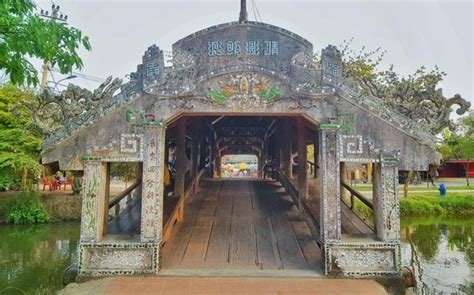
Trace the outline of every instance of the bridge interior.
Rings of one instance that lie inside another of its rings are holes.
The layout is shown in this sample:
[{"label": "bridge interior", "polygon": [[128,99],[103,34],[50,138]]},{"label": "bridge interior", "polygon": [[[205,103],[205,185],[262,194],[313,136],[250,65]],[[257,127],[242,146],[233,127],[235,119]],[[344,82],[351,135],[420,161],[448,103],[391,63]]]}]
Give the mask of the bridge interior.
[{"label": "bridge interior", "polygon": [[[320,275],[321,255],[319,240],[320,181],[318,125],[300,116],[202,116],[184,115],[170,122],[167,127],[164,158],[165,165],[163,203],[163,226],[161,259],[162,273],[171,274],[193,273],[198,270],[229,272],[244,270],[248,273],[254,271],[258,273],[267,272],[271,274],[282,270],[311,275]],[[136,182],[118,197],[128,198],[127,205],[115,211],[116,217],[109,217],[104,238],[138,239],[140,231],[141,197],[141,179],[137,177]],[[255,155],[258,160],[253,178],[243,178],[223,177],[222,170],[226,168],[221,161],[224,155]],[[373,234],[373,228],[353,212],[343,201],[341,211],[342,233],[350,235]]]}]

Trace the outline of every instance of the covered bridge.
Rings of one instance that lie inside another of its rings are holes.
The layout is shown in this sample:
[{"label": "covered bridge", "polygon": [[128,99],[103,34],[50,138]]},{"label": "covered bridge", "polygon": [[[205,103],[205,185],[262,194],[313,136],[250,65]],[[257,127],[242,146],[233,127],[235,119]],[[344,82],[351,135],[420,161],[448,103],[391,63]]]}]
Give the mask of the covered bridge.
[{"label": "covered bridge", "polygon": [[[312,44],[297,34],[269,24],[248,21],[243,10],[239,21],[216,25],[194,33],[173,44],[172,66],[165,65],[163,51],[154,45],[146,50],[141,63],[116,95],[104,96],[90,101],[89,108],[50,136],[42,154],[42,163],[58,162],[61,170],[83,170],[85,178],[80,239],[79,276],[94,276],[128,274],[183,274],[342,275],[346,276],[397,275],[401,272],[399,199],[397,188],[399,170],[428,170],[429,164],[435,164],[436,157],[430,144],[431,134],[395,110],[387,108],[380,99],[364,94],[350,78],[343,78],[341,52],[330,44],[315,58]],[[345,181],[347,166],[355,163],[372,163],[373,201],[364,200],[373,210],[375,224],[369,224],[354,214],[342,198],[359,195]],[[117,217],[109,217],[109,212],[118,202],[110,197],[110,164],[114,162],[137,162],[140,168],[136,182],[118,197],[130,196],[128,207],[117,210]],[[224,155],[255,155],[258,160],[256,177],[240,179],[221,178],[221,160]],[[171,155],[175,157],[175,173],[171,185],[167,180]],[[101,93],[114,93],[118,85],[102,85]],[[306,152],[309,145],[314,146],[315,156],[309,160]]]}]

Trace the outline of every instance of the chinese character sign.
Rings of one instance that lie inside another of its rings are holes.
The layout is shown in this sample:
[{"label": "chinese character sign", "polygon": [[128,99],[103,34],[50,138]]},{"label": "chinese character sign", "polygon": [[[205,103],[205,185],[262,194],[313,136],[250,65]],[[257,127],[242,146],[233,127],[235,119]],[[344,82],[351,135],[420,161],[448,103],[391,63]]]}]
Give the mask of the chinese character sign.
[{"label": "chinese character sign", "polygon": [[235,56],[244,54],[250,56],[256,56],[260,55],[269,56],[275,56],[279,55],[279,41],[273,40],[249,40],[244,42],[232,40],[226,41],[208,41],[207,52],[208,56],[212,57],[217,56]]}]

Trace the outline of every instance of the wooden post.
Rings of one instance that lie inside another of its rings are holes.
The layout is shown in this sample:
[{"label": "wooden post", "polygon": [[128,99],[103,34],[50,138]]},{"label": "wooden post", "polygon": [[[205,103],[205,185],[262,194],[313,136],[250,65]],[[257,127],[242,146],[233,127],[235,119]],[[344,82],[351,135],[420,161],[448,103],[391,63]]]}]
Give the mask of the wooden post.
[{"label": "wooden post", "polygon": [[[306,135],[306,128],[305,123],[303,118],[299,117],[297,120],[297,135],[298,157],[298,194],[301,203],[301,199],[307,199],[308,195],[307,166],[307,158]],[[299,208],[301,209],[300,203]]]},{"label": "wooden post", "polygon": [[216,156],[216,170],[217,178],[221,178],[222,175],[220,174],[222,173],[221,168],[221,154],[219,151]]},{"label": "wooden post", "polygon": [[216,151],[216,145],[215,141],[214,134],[212,131],[210,134],[210,150],[209,161],[210,177],[213,178],[214,176],[214,170],[215,164],[214,166],[215,161]]},{"label": "wooden post", "polygon": [[[346,183],[347,185],[347,178],[346,165],[344,162],[340,162],[340,181]],[[346,189],[340,185],[341,186],[340,189],[341,199],[345,199],[347,197],[348,193]]]},{"label": "wooden post", "polygon": [[283,168],[284,172],[287,178],[290,179],[292,178],[292,143],[291,128],[290,119],[284,119],[283,128],[283,139],[284,137],[283,144],[282,158]]},{"label": "wooden post", "polygon": [[274,139],[275,149],[275,166],[274,168],[278,170],[281,168],[281,143],[280,136],[276,136],[275,134],[280,134],[281,130],[281,123],[279,119],[276,124],[276,130],[274,134],[275,140]]},{"label": "wooden post", "polygon": [[[137,199],[141,199],[142,197],[143,178],[143,162],[139,162],[138,164],[137,173],[137,181],[141,181],[142,183],[135,189],[136,193]],[[165,161],[166,163],[166,160]]]},{"label": "wooden post", "polygon": [[185,187],[186,158],[186,149],[185,145],[186,125],[185,119],[181,119],[178,123],[176,127],[175,137],[176,139],[176,167],[175,190],[175,197],[181,198],[184,194]]},{"label": "wooden post", "polygon": [[179,198],[178,205],[178,220],[181,221],[184,219],[184,201],[185,183],[186,161],[187,161],[186,156],[185,135],[186,137],[186,119],[184,118],[177,123],[175,135],[176,145],[176,167],[175,190],[175,197]]},{"label": "wooden post", "polygon": [[320,150],[319,152],[320,147],[319,132],[318,130],[314,139],[314,160],[313,158],[314,164],[314,178],[318,178],[320,173],[320,169],[317,167],[320,167]]},{"label": "wooden post", "polygon": [[198,119],[196,119],[195,122],[194,126],[192,126],[192,134],[191,139],[192,137],[191,158],[192,164],[191,171],[191,175],[193,179],[197,176],[198,168],[199,162],[198,164],[199,152],[199,142],[198,144],[199,138],[199,128]]}]

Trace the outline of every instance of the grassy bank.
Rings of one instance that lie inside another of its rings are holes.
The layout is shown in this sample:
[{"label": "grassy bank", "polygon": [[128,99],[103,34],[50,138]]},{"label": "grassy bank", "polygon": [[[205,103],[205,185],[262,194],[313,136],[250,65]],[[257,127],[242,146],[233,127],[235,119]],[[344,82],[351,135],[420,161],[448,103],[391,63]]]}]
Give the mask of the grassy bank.
[{"label": "grassy bank", "polygon": [[[44,193],[34,192],[36,193],[14,192],[0,192],[0,224],[9,223],[33,223],[52,222],[70,220],[80,220],[82,200],[80,196],[74,195],[69,192],[63,193],[62,192],[54,193],[48,192]],[[48,214],[48,218],[43,217]]]},{"label": "grassy bank", "polygon": [[[400,206],[401,216],[406,218],[411,217],[428,217],[432,216],[445,217],[450,217],[454,216],[459,217],[465,217],[474,216],[474,195],[467,193],[459,193],[451,192],[448,196],[441,198],[435,193],[413,193],[407,198],[402,198],[400,201]],[[356,199],[355,207],[355,211],[370,222],[373,222],[373,211],[360,201]]]},{"label": "grassy bank", "polygon": [[[408,188],[409,193],[420,191],[430,191],[438,193],[438,186],[435,187],[431,186],[427,187],[426,185],[424,186],[416,186],[410,185]],[[470,190],[474,191],[474,185],[469,186],[463,185],[453,185],[447,184],[447,189],[448,193],[451,192]],[[372,191],[372,187],[371,185],[367,185],[363,184],[365,185],[358,185],[352,187],[359,192],[363,192]],[[399,185],[399,192],[403,192],[404,185]]]},{"label": "grassy bank", "polygon": [[451,216],[465,216],[474,214],[474,196],[463,193],[451,193],[447,196],[442,198],[437,196],[431,196],[424,194],[414,194],[407,198],[400,199],[400,207],[402,216],[440,216],[444,215]]}]

